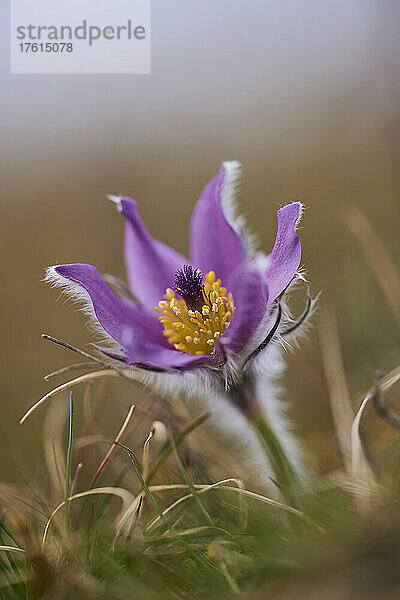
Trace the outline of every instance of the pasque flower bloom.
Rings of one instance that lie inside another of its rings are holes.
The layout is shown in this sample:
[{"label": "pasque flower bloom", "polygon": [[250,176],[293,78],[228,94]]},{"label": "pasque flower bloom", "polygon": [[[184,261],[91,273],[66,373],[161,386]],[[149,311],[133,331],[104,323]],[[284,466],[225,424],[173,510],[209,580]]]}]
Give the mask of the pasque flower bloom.
[{"label": "pasque flower bloom", "polygon": [[[239,165],[235,162],[226,162],[204,189],[193,213],[190,226],[190,260],[174,249],[153,238],[142,221],[135,200],[125,197],[113,197],[119,211],[126,219],[125,258],[128,284],[132,295],[132,301],[121,297],[112,290],[96,267],[86,264],[69,264],[50,267],[47,276],[49,282],[63,287],[75,297],[85,301],[94,319],[118,349],[103,348],[103,352],[158,384],[174,381],[174,385],[191,385],[196,381],[204,381],[243,413],[254,413],[254,401],[248,399],[250,389],[254,389],[262,369],[260,357],[269,351],[270,363],[279,353],[282,329],[289,316],[281,297],[297,276],[301,257],[301,245],[296,230],[301,214],[301,205],[297,201],[278,210],[278,229],[272,252],[268,255],[255,251],[243,219],[237,217],[234,204]],[[276,367],[266,366],[270,373],[276,373]]]},{"label": "pasque flower bloom", "polygon": [[151,236],[140,217],[136,202],[130,198],[120,197],[115,199],[119,210],[126,220],[125,257],[129,286],[136,303],[116,296],[95,266],[80,263],[50,267],[48,275],[55,283],[64,284],[73,292],[80,291],[89,296],[98,323],[120,347],[123,360],[128,365],[141,365],[162,370],[213,368],[227,360],[243,362],[245,348],[250,350],[251,342],[266,313],[295,276],[300,263],[301,247],[295,228],[301,213],[300,203],[289,204],[278,211],[278,232],[272,252],[268,257],[246,251],[246,243],[243,237],[243,222],[232,219],[231,206],[238,167],[237,163],[225,163],[218,174],[205,188],[193,213],[190,229],[190,260]]}]

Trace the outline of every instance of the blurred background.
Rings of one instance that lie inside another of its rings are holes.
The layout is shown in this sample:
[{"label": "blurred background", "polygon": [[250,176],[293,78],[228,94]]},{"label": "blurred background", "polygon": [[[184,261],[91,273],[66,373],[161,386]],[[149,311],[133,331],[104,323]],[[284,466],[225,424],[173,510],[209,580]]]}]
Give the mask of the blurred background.
[{"label": "blurred background", "polygon": [[[10,75],[7,41],[8,16],[4,2],[1,6],[1,191],[0,247],[3,276],[0,298],[2,360],[0,364],[2,414],[0,428],[5,447],[15,446],[34,468],[44,414],[41,410],[24,427],[17,424],[22,413],[51,387],[43,379],[43,374],[75,361],[75,356],[39,338],[43,331],[84,348],[91,338],[83,317],[71,305],[56,301],[58,294],[40,281],[48,264],[80,261],[95,264],[100,270],[123,278],[123,221],[106,197],[109,193],[130,195],[139,201],[142,216],[154,235],[185,253],[188,248],[187,233],[191,212],[200,192],[223,160],[236,159],[244,164],[240,203],[264,250],[271,250],[276,230],[276,210],[288,201],[300,200],[307,206],[302,225],[303,261],[314,293],[323,289],[321,302],[334,306],[351,394],[354,399],[372,383],[375,369],[382,363],[389,369],[399,363],[399,334],[384,296],[360,248],[344,222],[343,213],[350,204],[359,207],[369,219],[395,265],[400,260],[399,159],[400,116],[399,103],[399,42],[400,4],[395,0],[272,0],[196,2],[152,0],[152,73],[148,75],[102,76]],[[323,470],[335,455],[335,445],[316,319],[315,326],[299,350],[290,356],[284,393],[305,446],[316,451],[314,461]],[[0,460],[0,478],[19,480],[18,470],[3,451]],[[109,401],[118,404],[119,388],[110,386]]]}]

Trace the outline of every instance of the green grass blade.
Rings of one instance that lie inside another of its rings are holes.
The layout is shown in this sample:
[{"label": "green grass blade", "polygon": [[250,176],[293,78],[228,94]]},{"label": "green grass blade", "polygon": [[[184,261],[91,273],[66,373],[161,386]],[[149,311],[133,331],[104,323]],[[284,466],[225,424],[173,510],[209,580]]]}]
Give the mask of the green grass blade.
[{"label": "green grass blade", "polygon": [[143,477],[136,462],[135,456],[131,449],[124,445],[119,442],[115,442],[116,444],[125,449],[128,453],[130,457],[133,467],[138,478],[146,495],[153,506],[164,523],[168,522],[161,509],[150,491],[148,486]]},{"label": "green grass blade", "polygon": [[178,464],[185,480],[194,499],[205,519],[208,524],[212,527],[214,527],[214,523],[213,520],[200,500],[196,490],[185,467],[180,454],[179,449],[173,434],[172,435],[172,442],[173,448],[177,458]]},{"label": "green grass blade", "polygon": [[19,542],[12,532],[7,526],[1,518],[0,521],[0,529],[9,536],[12,541],[18,546],[21,547],[20,543]]},{"label": "green grass blade", "polygon": [[74,414],[73,400],[71,391],[70,395],[69,410],[69,432],[67,453],[66,466],[66,475],[65,498],[65,521],[66,529],[70,531],[70,503],[69,499],[71,495],[72,477],[72,464],[73,442]]},{"label": "green grass blade", "polygon": [[[176,439],[175,442],[178,447],[185,438],[195,429],[200,425],[209,417],[210,413],[206,412],[198,417],[188,425]],[[147,485],[152,480],[156,473],[166,461],[173,452],[174,448],[172,444],[164,449],[155,465],[151,471],[146,481]]]}]

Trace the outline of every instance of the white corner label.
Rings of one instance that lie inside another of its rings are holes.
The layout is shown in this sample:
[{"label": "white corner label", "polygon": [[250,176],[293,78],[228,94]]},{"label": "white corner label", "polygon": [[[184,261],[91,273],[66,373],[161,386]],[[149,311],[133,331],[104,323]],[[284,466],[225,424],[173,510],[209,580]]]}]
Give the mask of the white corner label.
[{"label": "white corner label", "polygon": [[150,73],[151,67],[150,10],[150,0],[34,0],[11,0],[10,47],[10,73],[21,74],[140,74]]}]

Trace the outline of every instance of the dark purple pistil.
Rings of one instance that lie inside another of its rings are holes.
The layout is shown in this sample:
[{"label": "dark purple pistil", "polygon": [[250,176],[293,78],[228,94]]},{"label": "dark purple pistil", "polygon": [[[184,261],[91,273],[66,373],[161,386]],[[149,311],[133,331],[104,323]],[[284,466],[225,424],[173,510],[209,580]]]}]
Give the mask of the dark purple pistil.
[{"label": "dark purple pistil", "polygon": [[174,290],[186,303],[189,309],[194,310],[200,310],[205,302],[203,295],[203,275],[200,270],[189,265],[185,265],[175,273]]}]

